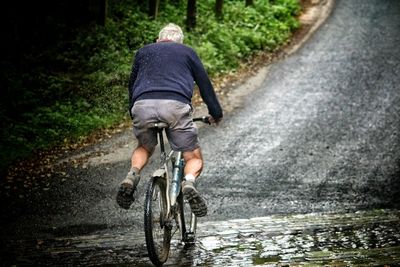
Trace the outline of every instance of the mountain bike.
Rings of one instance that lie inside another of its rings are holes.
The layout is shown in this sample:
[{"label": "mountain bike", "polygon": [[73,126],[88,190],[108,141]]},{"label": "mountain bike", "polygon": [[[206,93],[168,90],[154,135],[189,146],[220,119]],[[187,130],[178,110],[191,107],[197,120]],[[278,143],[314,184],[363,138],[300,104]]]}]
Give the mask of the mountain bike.
[{"label": "mountain bike", "polygon": [[[163,132],[169,126],[165,123],[161,122],[157,122],[150,126],[157,130],[160,148],[161,167],[154,172],[148,183],[146,191],[144,211],[144,225],[146,244],[150,259],[155,266],[159,266],[166,262],[169,256],[170,246],[172,238],[179,229],[181,241],[187,246],[193,245],[195,241],[197,218],[191,211],[189,204],[183,197],[181,185],[184,175],[183,171],[185,164],[182,151],[172,151],[167,154],[165,150]],[[200,121],[204,123],[210,124],[208,116],[199,118],[194,118],[193,121]]]}]

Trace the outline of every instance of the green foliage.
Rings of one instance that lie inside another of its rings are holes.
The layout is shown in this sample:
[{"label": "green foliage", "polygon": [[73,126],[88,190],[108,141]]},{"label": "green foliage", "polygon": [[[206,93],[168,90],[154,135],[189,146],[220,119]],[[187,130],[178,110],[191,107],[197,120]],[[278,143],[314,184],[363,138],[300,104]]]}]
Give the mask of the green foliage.
[{"label": "green foliage", "polygon": [[189,34],[189,39],[188,44],[193,47],[199,54],[209,73],[214,75],[229,71],[237,67],[242,60],[256,51],[265,50],[273,51],[287,40],[293,31],[299,26],[296,17],[300,9],[299,4],[297,0],[284,0],[274,1],[273,5],[266,0],[260,0],[255,2],[255,6],[247,7],[244,6],[244,1],[226,1],[224,5],[224,15],[223,20],[213,20],[209,19],[212,15],[209,7],[213,5],[213,1],[208,1],[199,7],[198,27],[195,32]]},{"label": "green foliage", "polygon": [[[48,148],[61,143],[66,139],[75,140],[97,129],[111,126],[127,117],[127,83],[134,54],[143,45],[154,42],[161,27],[170,22],[183,26],[186,13],[185,1],[161,1],[157,20],[152,20],[147,17],[146,8],[129,0],[109,1],[110,14],[105,27],[96,26],[89,28],[76,29],[69,37],[52,46],[39,44],[33,50],[23,53],[21,66],[9,69],[1,75],[8,93],[0,110],[2,124],[0,150],[1,169],[15,159],[28,156],[35,150]],[[225,1],[222,19],[217,20],[214,15],[214,0],[198,1],[197,28],[192,32],[186,32],[185,43],[197,51],[211,77],[236,69],[241,61],[255,52],[262,50],[272,51],[287,41],[291,34],[299,25],[296,19],[300,7],[297,0],[256,0],[254,6],[246,7],[243,0]]]}]

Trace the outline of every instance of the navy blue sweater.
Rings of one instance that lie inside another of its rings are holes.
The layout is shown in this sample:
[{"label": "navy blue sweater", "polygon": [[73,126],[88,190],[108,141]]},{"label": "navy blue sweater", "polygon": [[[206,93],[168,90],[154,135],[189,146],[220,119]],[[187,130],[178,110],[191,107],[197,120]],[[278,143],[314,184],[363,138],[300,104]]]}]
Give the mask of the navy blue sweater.
[{"label": "navy blue sweater", "polygon": [[131,73],[129,83],[129,88],[130,110],[135,101],[143,99],[168,99],[177,100],[186,103],[191,103],[195,83],[198,85],[202,99],[206,103],[210,115],[216,119],[222,118],[223,114],[222,109],[219,103],[212,85],[201,61],[195,51],[191,48],[182,44],[173,42],[160,42],[147,45],[137,51]]}]

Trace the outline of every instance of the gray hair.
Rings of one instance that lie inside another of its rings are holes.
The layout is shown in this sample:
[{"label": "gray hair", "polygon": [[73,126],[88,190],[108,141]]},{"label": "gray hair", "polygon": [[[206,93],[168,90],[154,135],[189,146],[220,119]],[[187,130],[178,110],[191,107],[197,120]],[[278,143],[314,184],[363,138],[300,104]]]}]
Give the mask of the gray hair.
[{"label": "gray hair", "polygon": [[180,43],[183,43],[183,39],[184,37],[182,29],[177,25],[172,23],[167,24],[164,28],[163,27],[159,33],[159,37],[158,39],[159,41],[164,40],[169,40]]}]

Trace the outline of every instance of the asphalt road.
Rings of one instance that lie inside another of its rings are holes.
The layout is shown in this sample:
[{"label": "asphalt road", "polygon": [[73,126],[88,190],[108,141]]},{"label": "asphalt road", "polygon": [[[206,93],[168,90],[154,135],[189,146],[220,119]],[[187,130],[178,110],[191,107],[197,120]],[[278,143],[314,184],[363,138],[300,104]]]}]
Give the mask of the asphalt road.
[{"label": "asphalt road", "polygon": [[[243,106],[227,114],[223,122],[217,127],[201,127],[200,134],[204,157],[206,164],[198,187],[207,200],[210,212],[202,221],[241,219],[279,214],[298,214],[316,212],[350,212],[375,209],[400,209],[400,2],[396,0],[338,0],[331,16],[326,22],[299,51],[272,66],[261,86],[243,98]],[[30,195],[22,197],[18,202],[20,208],[2,227],[2,239],[10,233],[18,237],[41,238],[60,235],[73,235],[102,230],[109,232],[129,226],[135,231],[141,231],[143,210],[144,180],[140,185],[137,200],[130,211],[119,209],[115,202],[115,195],[118,184],[129,169],[129,153],[134,145],[129,131],[117,134],[108,141],[89,148],[75,156],[80,159],[76,165],[60,164],[51,175],[53,181],[45,189],[35,191]],[[157,165],[154,158],[143,174],[143,181]]]},{"label": "asphalt road", "polygon": [[229,115],[220,128],[202,131],[204,152],[207,165],[200,185],[214,208],[211,218],[218,219],[257,216],[280,213],[338,212],[377,208],[400,208],[400,200],[400,5],[400,1],[353,0],[349,1],[338,1],[331,17],[298,53],[273,66],[260,89],[247,97],[243,108]]}]

